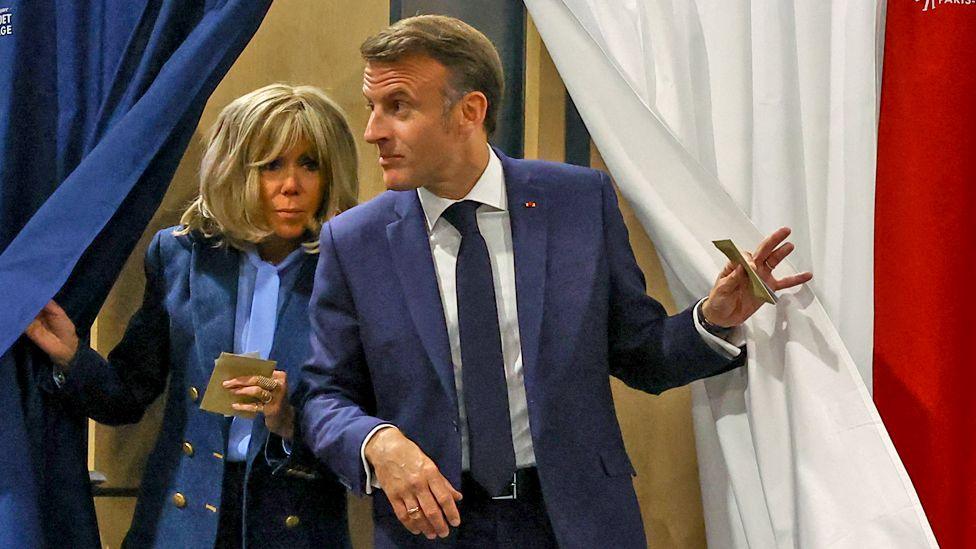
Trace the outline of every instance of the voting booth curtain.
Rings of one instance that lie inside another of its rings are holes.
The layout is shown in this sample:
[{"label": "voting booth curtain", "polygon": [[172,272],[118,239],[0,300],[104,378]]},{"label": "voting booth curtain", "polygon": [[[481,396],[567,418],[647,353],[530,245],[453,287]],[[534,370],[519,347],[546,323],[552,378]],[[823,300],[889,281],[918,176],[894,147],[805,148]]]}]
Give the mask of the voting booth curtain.
[{"label": "voting booth curtain", "polygon": [[90,0],[0,0],[0,251],[0,384],[4,389],[0,411],[0,547],[29,547],[55,544],[76,547],[96,547],[98,542],[88,480],[84,431],[86,423],[38,389],[40,379],[51,372],[49,363],[20,336],[28,324],[49,299],[57,298],[85,335],[116,277],[161,200],[195,128],[208,97],[259,26],[271,0]]},{"label": "voting booth curtain", "polygon": [[726,260],[709,241],[730,238],[748,251],[778,226],[791,225],[797,252],[775,273],[780,277],[799,270],[813,270],[815,279],[807,286],[782,292],[777,307],[764,306],[745,326],[748,367],[693,384],[693,410],[708,546],[737,548],[798,547],[936,547],[936,542],[912,484],[875,407],[870,394],[873,322],[874,184],[883,2],[748,0],[626,0],[610,3],[593,0],[524,0],[544,42],[610,172],[658,250],[676,303],[684,308],[706,294]]}]

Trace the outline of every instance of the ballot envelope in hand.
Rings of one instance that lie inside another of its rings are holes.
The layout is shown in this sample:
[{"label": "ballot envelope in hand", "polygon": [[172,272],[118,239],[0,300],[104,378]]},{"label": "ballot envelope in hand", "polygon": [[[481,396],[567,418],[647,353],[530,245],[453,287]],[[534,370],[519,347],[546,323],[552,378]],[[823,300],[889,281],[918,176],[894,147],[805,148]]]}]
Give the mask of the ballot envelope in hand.
[{"label": "ballot envelope in hand", "polygon": [[271,377],[276,365],[275,361],[260,359],[254,354],[243,355],[223,352],[215,361],[215,366],[200,406],[201,409],[226,416],[238,416],[246,418],[252,418],[257,414],[236,410],[232,407],[232,403],[254,403],[254,398],[236,395],[221,385],[224,381],[243,376],[258,376]]},{"label": "ballot envelope in hand", "polygon": [[762,300],[767,303],[775,305],[778,299],[773,291],[758,275],[745,258],[745,256],[733,242],[729,239],[713,241],[713,244],[732,262],[743,266],[750,280],[751,292],[755,297]]}]

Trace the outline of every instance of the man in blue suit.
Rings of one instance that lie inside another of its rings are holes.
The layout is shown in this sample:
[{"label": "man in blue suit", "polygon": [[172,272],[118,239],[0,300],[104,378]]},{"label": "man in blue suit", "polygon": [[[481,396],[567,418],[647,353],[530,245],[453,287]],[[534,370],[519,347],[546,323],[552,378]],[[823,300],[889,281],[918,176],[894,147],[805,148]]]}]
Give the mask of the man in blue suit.
[{"label": "man in blue suit", "polygon": [[[488,146],[503,86],[498,54],[485,36],[457,19],[421,16],[400,21],[364,42],[364,93],[371,112],[365,138],[378,147],[385,184],[390,191],[333,219],[321,232],[321,251],[310,308],[313,355],[303,370],[301,428],[311,449],[356,493],[373,493],[376,547],[443,545],[461,547],[643,547],[646,541],[631,478],[634,473],[616,421],[608,375],[614,375],[633,387],[655,393],[740,366],[743,353],[724,339],[762,304],[749,294],[744,270],[727,266],[706,300],[671,318],[647,295],[608,176],[597,171],[553,163],[515,160]],[[769,273],[792,249],[782,228],[761,244],[753,257],[758,270],[774,290],[809,281],[809,273],[776,281]]]}]

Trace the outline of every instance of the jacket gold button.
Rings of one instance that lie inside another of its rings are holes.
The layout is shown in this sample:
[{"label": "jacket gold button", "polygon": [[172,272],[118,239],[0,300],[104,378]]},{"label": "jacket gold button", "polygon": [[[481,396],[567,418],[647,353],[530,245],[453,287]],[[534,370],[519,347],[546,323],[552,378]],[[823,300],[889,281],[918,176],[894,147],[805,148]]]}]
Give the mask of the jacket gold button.
[{"label": "jacket gold button", "polygon": [[300,523],[300,518],[295,515],[289,515],[285,520],[285,524],[287,528],[293,528],[297,527]]},{"label": "jacket gold button", "polygon": [[182,450],[185,455],[191,458],[194,454],[194,449],[191,443],[184,441],[182,445]]},{"label": "jacket gold button", "polygon": [[172,496],[172,500],[175,506],[181,509],[186,507],[186,497],[182,494],[177,492]]},{"label": "jacket gold button", "polygon": [[191,385],[188,389],[188,395],[191,401],[195,402],[198,400],[199,396],[199,392],[197,388],[192,386]]}]

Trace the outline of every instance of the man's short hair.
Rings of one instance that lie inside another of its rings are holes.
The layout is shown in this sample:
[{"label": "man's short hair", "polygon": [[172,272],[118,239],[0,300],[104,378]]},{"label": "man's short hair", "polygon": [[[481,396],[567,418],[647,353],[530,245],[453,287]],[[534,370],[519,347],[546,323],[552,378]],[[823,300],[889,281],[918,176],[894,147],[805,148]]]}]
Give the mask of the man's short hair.
[{"label": "man's short hair", "polygon": [[410,55],[418,54],[428,56],[445,66],[449,73],[451,90],[444,90],[449,108],[468,92],[477,91],[484,94],[488,102],[484,123],[485,131],[491,136],[497,125],[498,111],[504,89],[504,80],[501,62],[497,50],[486,36],[468,24],[455,18],[437,15],[421,15],[400,20],[364,41],[360,49],[362,57],[368,62],[392,63]]}]

